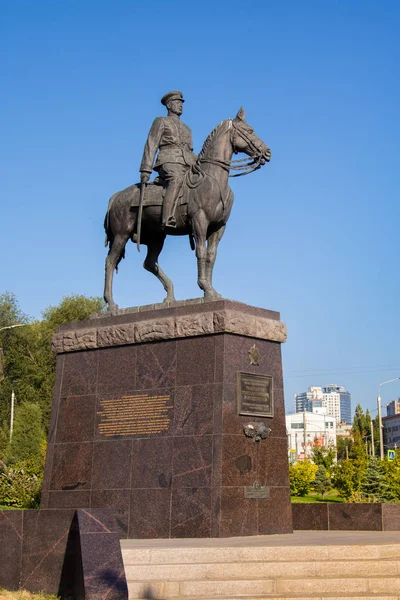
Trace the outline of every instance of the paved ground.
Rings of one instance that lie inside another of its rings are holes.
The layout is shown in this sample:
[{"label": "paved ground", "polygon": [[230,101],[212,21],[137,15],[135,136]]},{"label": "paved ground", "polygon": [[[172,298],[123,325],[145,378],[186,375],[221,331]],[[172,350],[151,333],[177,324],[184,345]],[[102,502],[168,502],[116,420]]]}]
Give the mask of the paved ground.
[{"label": "paved ground", "polygon": [[291,534],[226,538],[186,539],[120,540],[122,548],[160,548],[164,547],[175,548],[226,547],[236,547],[263,546],[276,547],[280,546],[355,545],[400,544],[400,532],[396,531],[391,532],[355,531],[297,531]]}]

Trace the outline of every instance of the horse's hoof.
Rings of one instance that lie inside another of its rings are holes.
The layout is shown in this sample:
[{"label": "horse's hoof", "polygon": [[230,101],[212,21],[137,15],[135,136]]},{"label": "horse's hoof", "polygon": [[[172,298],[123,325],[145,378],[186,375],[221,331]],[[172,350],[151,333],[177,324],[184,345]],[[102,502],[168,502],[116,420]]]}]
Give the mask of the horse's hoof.
[{"label": "horse's hoof", "polygon": [[167,304],[172,302],[176,302],[176,300],[174,296],[170,297],[167,296],[163,301],[163,304]]},{"label": "horse's hoof", "polygon": [[206,299],[210,300],[214,300],[222,298],[222,296],[214,290],[209,290],[211,291],[205,292],[204,297]]},{"label": "horse's hoof", "polygon": [[112,313],[116,312],[119,308],[117,304],[113,303],[112,304],[108,304],[107,311],[107,312]]}]

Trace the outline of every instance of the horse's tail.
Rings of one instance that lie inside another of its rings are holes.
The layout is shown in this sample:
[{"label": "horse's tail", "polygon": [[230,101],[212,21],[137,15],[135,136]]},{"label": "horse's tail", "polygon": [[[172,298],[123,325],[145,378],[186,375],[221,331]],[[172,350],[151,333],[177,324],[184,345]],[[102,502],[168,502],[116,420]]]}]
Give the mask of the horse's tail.
[{"label": "horse's tail", "polygon": [[106,248],[109,245],[110,250],[114,239],[114,235],[110,226],[110,212],[112,205],[113,201],[117,195],[117,193],[111,197],[109,201],[107,210],[104,221],[104,227],[106,234],[106,235],[104,244]]},{"label": "horse's tail", "polygon": [[[104,223],[104,228],[106,233],[105,242],[105,247],[109,246],[109,250],[108,255],[111,251],[114,243],[115,236],[111,226],[110,219],[110,213],[113,207],[113,203],[116,198],[119,194],[117,191],[110,199],[108,204],[108,208],[105,216]],[[125,245],[121,250],[117,260],[115,267],[116,272],[118,273],[118,266],[121,260],[125,258]]]}]

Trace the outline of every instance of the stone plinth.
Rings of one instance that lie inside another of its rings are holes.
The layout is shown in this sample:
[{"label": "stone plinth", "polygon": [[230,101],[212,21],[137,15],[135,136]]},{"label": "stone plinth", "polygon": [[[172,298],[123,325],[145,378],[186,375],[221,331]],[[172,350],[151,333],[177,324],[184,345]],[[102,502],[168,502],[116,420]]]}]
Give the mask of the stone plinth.
[{"label": "stone plinth", "polygon": [[[146,307],[118,312],[60,328],[53,342],[57,355],[57,371],[42,502],[44,508],[111,508],[115,514],[122,538],[219,537],[292,532],[280,343],[286,341],[286,330],[277,313],[226,300],[212,302],[192,301],[165,307]],[[238,372],[258,375],[272,377],[273,403],[269,408],[272,416],[238,415]],[[263,423],[272,430],[268,437],[257,443],[244,434],[243,427],[250,422]],[[254,483],[268,488],[264,498],[258,490],[250,497]]]}]

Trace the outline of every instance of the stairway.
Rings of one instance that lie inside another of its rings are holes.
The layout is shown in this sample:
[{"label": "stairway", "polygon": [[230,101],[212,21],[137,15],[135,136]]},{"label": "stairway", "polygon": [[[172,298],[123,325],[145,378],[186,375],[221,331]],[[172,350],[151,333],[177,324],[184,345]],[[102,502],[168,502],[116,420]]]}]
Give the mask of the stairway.
[{"label": "stairway", "polygon": [[196,540],[123,540],[121,544],[129,592],[129,599],[195,600],[306,599],[319,600],[350,599],[400,600],[400,534],[396,532],[307,532],[303,531],[288,535],[262,536],[239,538]]}]

